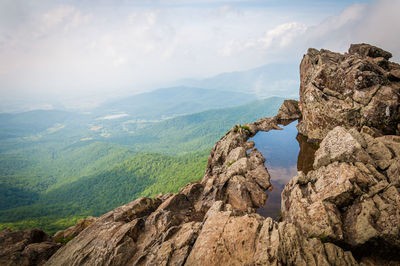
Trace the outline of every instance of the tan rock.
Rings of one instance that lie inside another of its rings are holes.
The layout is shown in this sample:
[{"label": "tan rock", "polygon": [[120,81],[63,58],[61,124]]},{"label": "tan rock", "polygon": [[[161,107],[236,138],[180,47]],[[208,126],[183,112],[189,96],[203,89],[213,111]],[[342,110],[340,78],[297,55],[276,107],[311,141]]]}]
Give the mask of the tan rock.
[{"label": "tan rock", "polygon": [[393,55],[389,52],[383,50],[383,49],[367,44],[364,43],[360,44],[351,44],[351,45],[349,49],[349,53],[352,54],[356,53],[361,55],[362,56],[368,56],[373,58],[377,58],[382,57],[386,59],[387,60],[391,58],[392,56]]},{"label": "tan rock", "polygon": [[248,159],[246,158],[242,158],[237,161],[236,161],[231,165],[228,167],[226,175],[229,177],[231,177],[235,175],[245,175],[245,174],[249,169]]},{"label": "tan rock", "polygon": [[35,229],[16,231],[5,229],[0,232],[0,265],[10,266],[13,265],[43,265],[61,246],[61,244],[55,242],[53,238],[41,230]]},{"label": "tan rock", "polygon": [[[284,221],[292,223],[308,236],[320,236],[337,241],[343,241],[353,247],[367,247],[371,245],[384,245],[391,248],[380,249],[380,255],[373,255],[381,258],[383,253],[390,257],[400,248],[399,240],[400,230],[400,218],[399,205],[400,195],[398,187],[399,181],[400,158],[397,154],[399,140],[397,136],[384,136],[375,138],[368,134],[361,133],[354,129],[347,130],[337,126],[327,134],[316,154],[314,166],[315,170],[305,175],[301,173],[287,184],[282,194],[282,212]],[[381,165],[385,161],[385,168]],[[371,249],[371,253],[378,252]]]},{"label": "tan rock", "polygon": [[89,217],[80,221],[75,225],[68,228],[64,230],[58,231],[54,236],[54,238],[57,242],[61,243],[65,243],[69,241],[76,236],[91,224],[96,221],[97,218],[89,216]]}]

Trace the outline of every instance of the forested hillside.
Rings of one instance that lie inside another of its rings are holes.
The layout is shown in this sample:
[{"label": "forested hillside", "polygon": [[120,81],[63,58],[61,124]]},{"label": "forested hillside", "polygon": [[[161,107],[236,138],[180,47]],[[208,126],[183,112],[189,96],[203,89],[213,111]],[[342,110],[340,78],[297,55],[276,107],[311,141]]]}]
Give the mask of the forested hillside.
[{"label": "forested hillside", "polygon": [[[133,200],[140,196],[154,196],[160,193],[174,192],[188,182],[201,179],[204,173],[209,151],[214,144],[235,124],[253,121],[262,117],[271,116],[277,111],[283,98],[270,98],[235,107],[211,110],[189,115],[185,115],[157,122],[139,123],[133,131],[126,131],[123,126],[126,121],[122,118],[101,121],[102,132],[97,131],[98,120],[93,120],[94,115],[81,115],[62,112],[42,111],[42,120],[48,114],[53,120],[31,130],[23,125],[30,122],[20,118],[25,116],[33,120],[31,113],[16,115],[20,120],[13,120],[7,117],[12,122],[3,122],[9,132],[13,132],[12,137],[3,137],[0,147],[0,228],[8,227],[17,229],[39,227],[51,233],[73,224],[79,219],[91,215],[98,216],[118,206]],[[14,122],[15,128],[9,128]]]},{"label": "forested hillside", "polygon": [[236,107],[210,110],[190,115],[181,116],[149,125],[129,135],[121,135],[114,137],[108,139],[113,142],[127,145],[138,151],[146,151],[159,152],[172,155],[183,154],[190,152],[201,150],[208,149],[235,124],[244,123],[268,116],[272,116],[279,108],[283,101],[283,98],[274,97],[263,100],[260,100]]},{"label": "forested hillside", "polygon": [[39,227],[51,233],[61,229],[74,223],[81,218],[91,215],[98,216],[118,206],[133,200],[140,196],[155,196],[161,192],[177,192],[180,187],[193,180],[198,180],[203,176],[208,156],[207,152],[200,152],[178,157],[146,153],[135,155],[123,162],[91,175],[82,177],[77,180],[40,194],[36,194],[32,204],[26,205],[14,208],[0,210],[0,223],[2,227],[19,228]]},{"label": "forested hillside", "polygon": [[141,119],[150,120],[174,117],[174,116],[195,113],[215,108],[223,108],[241,105],[257,99],[256,95],[241,92],[223,91],[216,90],[212,88],[207,89],[181,86],[158,89],[153,91],[140,94],[118,100],[110,101],[103,104],[94,111],[100,114],[106,114],[111,112],[129,114],[134,119]]}]

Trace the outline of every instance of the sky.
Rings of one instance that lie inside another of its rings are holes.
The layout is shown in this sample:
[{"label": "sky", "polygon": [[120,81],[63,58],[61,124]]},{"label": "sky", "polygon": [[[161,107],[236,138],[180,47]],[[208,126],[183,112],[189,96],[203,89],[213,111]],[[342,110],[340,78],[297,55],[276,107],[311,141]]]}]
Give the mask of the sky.
[{"label": "sky", "polygon": [[100,100],[117,95],[133,94],[153,89],[183,78],[206,78],[220,73],[245,70],[276,62],[292,62],[298,65],[309,47],[324,48],[345,53],[351,43],[367,42],[393,52],[394,61],[400,62],[400,24],[397,19],[400,9],[400,0],[358,1],[328,0],[324,1],[308,0],[186,0],[146,0],[142,1],[104,0],[97,1],[81,0],[72,1],[0,0],[0,106],[9,106],[30,102],[52,103],[80,99]]}]

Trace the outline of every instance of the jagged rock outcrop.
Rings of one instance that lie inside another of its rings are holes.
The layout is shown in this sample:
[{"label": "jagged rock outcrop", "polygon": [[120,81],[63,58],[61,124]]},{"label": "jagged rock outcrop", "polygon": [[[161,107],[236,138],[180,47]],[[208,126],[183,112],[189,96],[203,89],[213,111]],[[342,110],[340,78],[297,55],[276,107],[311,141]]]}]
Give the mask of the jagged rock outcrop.
[{"label": "jagged rock outcrop", "polygon": [[238,125],[232,128],[212,149],[204,178],[201,182],[193,182],[184,187],[176,194],[162,195],[155,199],[142,198],[103,215],[60,250],[48,261],[47,265],[210,265],[243,265],[247,264],[272,265],[356,265],[357,263],[351,253],[332,243],[324,243],[321,239],[314,237],[303,237],[302,232],[292,223],[278,223],[269,218],[267,219],[255,213],[256,208],[263,206],[267,197],[264,191],[271,188],[269,173],[263,164],[265,160],[261,154],[248,139],[260,130],[280,129],[277,123],[283,123],[287,119],[298,119],[300,115],[295,101],[285,101],[277,116],[263,119],[243,126]]},{"label": "jagged rock outcrop", "polygon": [[350,46],[349,53],[344,55],[324,50],[309,49],[301,64],[301,82],[299,107],[302,113],[302,120],[298,126],[299,131],[313,140],[322,141],[316,153],[312,171],[306,174],[301,172],[288,183],[282,194],[282,213],[285,221],[295,224],[305,236],[318,236],[351,250],[360,257],[367,261],[373,256],[376,263],[376,257],[400,260],[400,177],[400,138],[399,134],[400,112],[400,79],[396,76],[400,69],[400,65],[389,61],[391,54],[379,48],[364,43]]},{"label": "jagged rock outcrop", "polygon": [[333,242],[364,253],[377,253],[382,256],[399,258],[400,244],[400,155],[400,136],[384,136],[375,138],[354,128],[347,130],[342,127],[336,127],[327,134],[316,153],[314,164],[314,170],[305,175],[301,172],[289,182],[282,193],[282,213],[285,221],[293,223],[302,231],[305,236],[316,236],[326,238]]},{"label": "jagged rock outcrop", "polygon": [[[283,103],[277,115],[271,118],[263,118],[253,123],[234,126],[211,150],[205,174],[201,182],[191,182],[175,194],[160,195],[156,198],[140,198],[88,222],[84,222],[56,234],[64,239],[74,238],[61,248],[47,261],[46,265],[398,265],[400,260],[400,174],[399,97],[399,65],[388,61],[390,54],[376,47],[363,44],[350,46],[349,54],[342,55],[324,50],[318,51],[311,48],[302,61],[300,103],[289,99]],[[316,157],[310,156],[306,162],[307,173],[301,172],[287,184],[282,194],[282,222],[277,222],[256,213],[256,209],[264,205],[267,198],[265,191],[271,189],[270,176],[264,165],[265,159],[249,139],[259,131],[280,130],[279,124],[284,124],[294,119],[301,119],[298,129],[312,140],[319,141],[309,149]]]},{"label": "jagged rock outcrop", "polygon": [[[254,143],[246,141],[260,130],[280,129],[277,123],[284,120],[287,116],[298,118],[300,113],[290,113],[290,110],[297,110],[297,102],[289,101],[283,105],[282,118],[278,116],[272,118],[262,119],[254,123],[242,126],[236,125],[215,145],[211,152],[205,175],[202,181],[190,183],[184,187],[176,194],[160,195],[157,199],[140,198],[135,201],[114,210],[97,219],[62,248],[48,261],[46,265],[123,265],[127,264],[142,265],[184,265],[189,259],[189,255],[196,256],[205,250],[196,246],[198,238],[205,239],[209,237],[209,228],[213,224],[223,223],[222,216],[231,219],[233,234],[238,227],[242,228],[241,222],[249,218],[254,225],[253,233],[257,233],[257,228],[261,227],[264,218],[254,213],[256,208],[263,206],[267,198],[265,190],[271,188],[269,173],[264,165],[265,159],[254,147]],[[247,245],[242,245],[241,250],[248,255],[247,260],[252,260],[256,249],[251,252],[246,251],[248,245],[254,245],[243,238]],[[73,227],[56,235],[64,235],[68,232],[75,232],[77,228]],[[231,262],[238,264],[241,259]],[[249,233],[247,228],[244,237]],[[203,241],[214,242],[210,239]],[[212,234],[214,238],[220,236]]]},{"label": "jagged rock outcrop", "polygon": [[364,125],[375,128],[385,134],[398,134],[400,129],[400,65],[389,61],[391,54],[379,48],[365,44],[352,44],[347,54],[341,54],[322,49],[319,51],[315,49],[309,49],[302,61],[300,67],[300,100],[299,107],[303,117],[298,126],[298,131],[312,140],[321,141],[331,129],[337,126],[348,128],[355,127],[360,130]]},{"label": "jagged rock outcrop", "polygon": [[56,243],[53,238],[49,236],[41,230],[35,229],[17,231],[13,231],[5,229],[5,230],[0,231],[0,265],[8,266],[41,265],[45,263],[61,246],[61,244]]}]

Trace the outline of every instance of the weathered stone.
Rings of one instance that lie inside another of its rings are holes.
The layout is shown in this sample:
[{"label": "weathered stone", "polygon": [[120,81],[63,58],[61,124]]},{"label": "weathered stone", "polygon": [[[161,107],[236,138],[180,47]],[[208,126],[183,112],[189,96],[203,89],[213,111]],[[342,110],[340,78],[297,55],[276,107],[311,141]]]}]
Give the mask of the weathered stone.
[{"label": "weathered stone", "polygon": [[54,239],[58,242],[61,243],[65,243],[71,240],[72,239],[91,224],[96,221],[97,218],[90,216],[78,222],[77,224],[66,229],[61,231],[59,231],[54,235]]},{"label": "weathered stone", "polygon": [[321,143],[319,148],[315,154],[314,169],[324,166],[336,161],[341,162],[355,162],[372,163],[373,161],[370,157],[367,152],[363,150],[361,144],[347,131],[343,128],[338,126],[328,133],[327,135]]},{"label": "weathered stone", "polygon": [[376,138],[376,140],[386,145],[386,146],[396,157],[400,157],[400,136],[390,135],[386,135],[381,137]]},{"label": "weathered stone", "polygon": [[361,132],[365,134],[367,134],[373,137],[374,138],[382,136],[381,132],[378,130],[374,128],[370,128],[370,127],[364,125],[361,129]]},{"label": "weathered stone", "polygon": [[265,190],[271,187],[270,178],[270,176],[267,170],[264,165],[259,165],[256,169],[249,171],[248,176],[254,180],[261,188]]},{"label": "weathered stone", "polygon": [[226,202],[230,204],[233,207],[237,209],[242,211],[246,211],[247,209],[253,205],[246,185],[245,187],[245,183],[246,181],[244,177],[239,175],[234,175],[229,181],[226,190],[226,194],[227,198]]},{"label": "weathered stone", "polygon": [[383,50],[383,49],[367,44],[363,43],[361,44],[351,44],[349,51],[350,54],[354,54],[356,53],[362,56],[368,56],[373,58],[377,58],[382,57],[386,59],[387,60],[391,58],[392,56],[393,55],[389,52]]},{"label": "weathered stone", "polygon": [[242,158],[246,157],[246,150],[242,147],[238,147],[234,149],[227,155],[226,161],[228,164],[232,164]]},{"label": "weathered stone", "polygon": [[247,158],[242,158],[237,161],[233,162],[233,163],[227,170],[227,176],[230,177],[234,176],[235,175],[243,175],[247,172],[249,167]]},{"label": "weathered stone", "polygon": [[[385,65],[381,62],[390,58],[391,54],[379,48],[365,44],[357,44],[350,47],[349,54],[339,54],[324,50],[309,49],[308,53],[304,56],[300,66],[300,97],[299,108],[302,114],[302,119],[298,125],[299,132],[312,140],[321,141],[331,129],[337,126],[348,128],[355,127],[359,129],[364,125],[375,128],[386,134],[395,134],[398,121],[400,120],[400,103],[398,85],[388,77],[400,69],[400,65],[390,62]],[[372,58],[382,58],[377,60]]]},{"label": "weathered stone", "polygon": [[[400,139],[396,136],[385,136],[374,138],[370,134],[361,133],[354,129],[347,130],[341,127],[336,127],[328,133],[321,143],[314,164],[315,171],[311,171],[306,175],[300,174],[289,182],[282,193],[282,213],[284,221],[293,223],[308,236],[317,235],[325,238],[343,242],[359,250],[366,249],[380,257],[385,256],[392,257],[400,248],[400,214],[399,210],[400,202],[399,183],[400,159],[398,151]],[[383,244],[384,248],[377,250],[370,247]],[[385,172],[381,171],[387,168]]]},{"label": "weathered stone", "polygon": [[269,131],[273,129],[281,130],[282,128],[277,125],[278,121],[274,118],[262,118],[253,123],[257,128],[260,131],[265,131],[265,132]]},{"label": "weathered stone", "polygon": [[292,100],[285,100],[281,106],[276,116],[277,120],[296,120],[301,118],[301,113],[298,106],[298,101]]},{"label": "weathered stone", "polygon": [[392,79],[392,80],[399,81],[400,81],[400,69],[394,69],[390,71],[390,75]]},{"label": "weathered stone", "polygon": [[358,265],[358,264],[350,252],[346,252],[337,246],[331,243],[323,243],[319,237],[305,238],[299,230],[292,224],[284,222],[280,223],[273,222],[269,217],[263,223],[260,233],[254,260],[256,265]]},{"label": "weathered stone", "polygon": [[161,203],[162,202],[158,199],[153,199],[141,197],[134,201],[118,208],[113,211],[113,217],[114,221],[130,221],[137,218],[147,215],[156,209]]},{"label": "weathered stone", "polygon": [[198,182],[192,182],[183,187],[179,192],[180,194],[184,194],[188,199],[191,202],[195,202],[201,195],[204,189],[204,186]]},{"label": "weathered stone", "polygon": [[41,230],[35,229],[16,231],[5,229],[0,232],[0,265],[22,265],[20,266],[29,265],[43,265],[61,246],[61,244],[55,242],[53,238],[49,236]]}]

